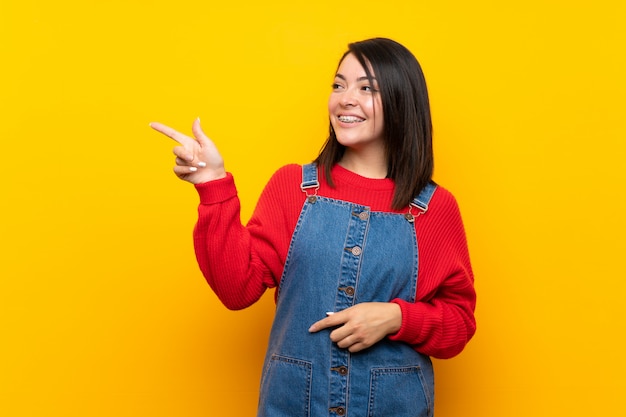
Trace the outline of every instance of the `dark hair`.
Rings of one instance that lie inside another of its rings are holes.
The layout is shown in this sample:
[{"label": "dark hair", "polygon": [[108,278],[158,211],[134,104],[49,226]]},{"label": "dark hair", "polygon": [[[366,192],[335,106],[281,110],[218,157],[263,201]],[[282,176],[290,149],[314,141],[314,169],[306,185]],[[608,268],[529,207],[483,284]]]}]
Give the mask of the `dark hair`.
[{"label": "dark hair", "polygon": [[[425,79],[420,65],[414,55],[402,45],[392,40],[384,38],[375,38],[349,44],[348,49],[341,58],[339,66],[348,54],[353,54],[361,64],[371,82],[375,74],[382,104],[384,124],[383,128],[387,161],[387,177],[395,181],[395,191],[391,207],[398,210],[408,205],[431,180],[434,167],[434,161],[432,145],[432,124],[428,94]],[[330,173],[332,166],[341,160],[345,152],[345,147],[338,142],[331,123],[329,136],[315,161],[323,170],[329,185],[334,186]],[[370,74],[370,65],[374,74]]]}]

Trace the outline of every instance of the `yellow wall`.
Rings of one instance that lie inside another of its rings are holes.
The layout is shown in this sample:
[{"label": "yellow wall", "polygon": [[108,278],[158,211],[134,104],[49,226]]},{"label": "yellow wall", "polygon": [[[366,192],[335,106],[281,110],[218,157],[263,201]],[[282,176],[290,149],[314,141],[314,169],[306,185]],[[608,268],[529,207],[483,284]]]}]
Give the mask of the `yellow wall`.
[{"label": "yellow wall", "polygon": [[147,127],[155,119],[187,131],[197,115],[224,155],[229,171],[235,172],[247,219],[265,182],[276,168],[287,162],[306,162],[315,156],[326,134],[326,100],[336,62],[348,42],[374,36],[393,37],[408,46],[421,60],[430,85],[436,133],[436,179],[456,194],[464,214],[479,292],[478,333],[466,350],[454,360],[436,361],[438,417],[616,416],[625,414],[625,308],[626,114],[625,5],[617,0],[438,1],[259,1],[0,0],[0,116],[1,120],[0,205],[0,416],[250,416],[254,413],[260,368],[273,307],[271,295],[242,313],[224,310],[196,268],[191,239],[197,200],[194,190],[171,174],[173,144]]}]

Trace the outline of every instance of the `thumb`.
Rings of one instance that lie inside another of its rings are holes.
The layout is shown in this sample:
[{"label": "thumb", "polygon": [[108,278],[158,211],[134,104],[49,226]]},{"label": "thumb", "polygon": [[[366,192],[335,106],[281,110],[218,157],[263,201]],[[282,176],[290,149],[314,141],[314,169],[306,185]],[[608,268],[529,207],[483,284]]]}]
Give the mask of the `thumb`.
[{"label": "thumb", "polygon": [[211,142],[202,129],[199,117],[194,120],[192,127],[192,131],[194,136],[201,146],[205,146],[207,144]]}]

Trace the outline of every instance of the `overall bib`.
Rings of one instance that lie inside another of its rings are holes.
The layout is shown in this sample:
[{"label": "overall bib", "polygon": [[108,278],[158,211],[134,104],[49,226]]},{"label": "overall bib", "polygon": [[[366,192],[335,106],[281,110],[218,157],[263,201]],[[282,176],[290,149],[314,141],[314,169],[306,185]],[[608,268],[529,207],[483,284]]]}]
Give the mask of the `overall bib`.
[{"label": "overall bib", "polygon": [[[355,353],[339,347],[329,339],[330,328],[309,334],[310,325],[326,316],[326,312],[337,312],[361,302],[388,302],[396,297],[411,302],[415,301],[418,271],[418,245],[412,215],[372,212],[369,207],[309,194],[318,187],[316,165],[310,164],[303,167],[303,192],[307,195],[293,234],[278,292],[276,312],[271,332],[262,375],[258,417],[308,417],[337,416],[364,417],[429,417],[433,415],[434,395],[434,378],[430,358],[417,352],[407,344],[383,339],[368,349]],[[413,202],[422,212],[426,211],[436,186],[430,183]]]}]

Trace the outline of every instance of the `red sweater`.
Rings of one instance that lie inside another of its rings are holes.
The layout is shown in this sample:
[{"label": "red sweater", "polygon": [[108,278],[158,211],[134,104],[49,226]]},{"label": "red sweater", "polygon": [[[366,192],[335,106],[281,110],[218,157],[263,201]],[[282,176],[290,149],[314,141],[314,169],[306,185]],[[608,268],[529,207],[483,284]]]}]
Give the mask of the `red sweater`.
[{"label": "red sweater", "polygon": [[[300,188],[302,177],[301,166],[293,164],[279,169],[267,184],[247,225],[242,225],[240,218],[240,205],[232,174],[223,179],[195,185],[200,197],[199,218],[194,231],[195,252],[200,268],[211,287],[225,306],[231,309],[242,309],[256,302],[268,288],[276,287],[280,280],[293,232],[306,196]],[[402,314],[402,327],[397,333],[388,337],[393,340],[409,343],[420,353],[439,358],[449,358],[461,352],[476,331],[474,313],[476,297],[473,284],[473,277],[464,229],[457,203],[451,193],[439,186],[433,196],[427,213],[417,218],[415,224],[419,250],[419,264],[416,303],[390,299],[401,307]],[[336,187],[332,188],[325,181],[321,169],[318,195],[368,206],[374,211],[395,211],[390,209],[394,191],[394,182],[389,179],[371,179],[360,176],[336,165],[331,172]]]}]

